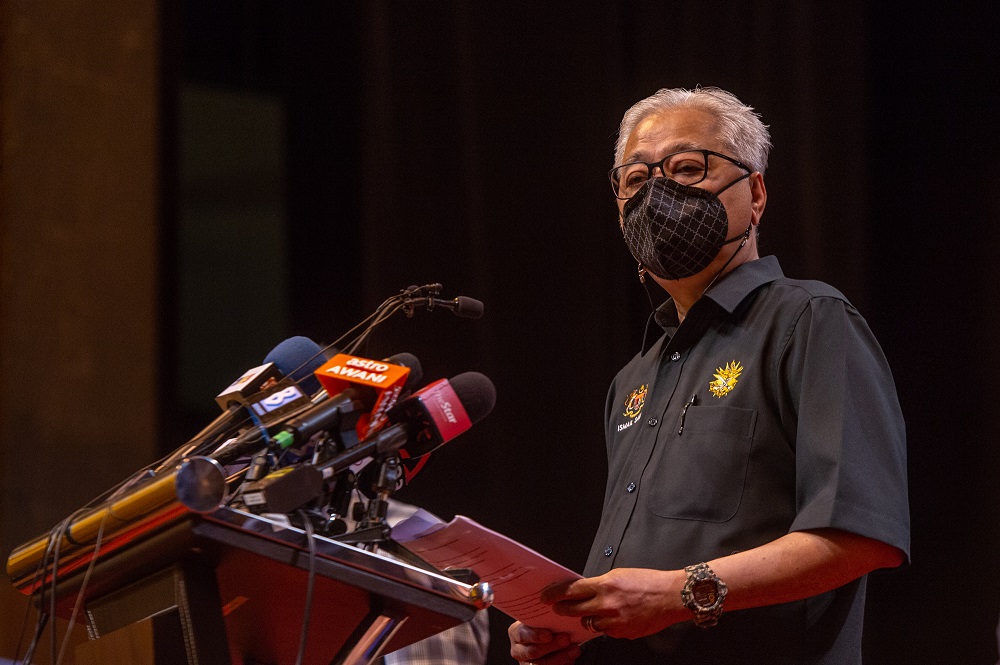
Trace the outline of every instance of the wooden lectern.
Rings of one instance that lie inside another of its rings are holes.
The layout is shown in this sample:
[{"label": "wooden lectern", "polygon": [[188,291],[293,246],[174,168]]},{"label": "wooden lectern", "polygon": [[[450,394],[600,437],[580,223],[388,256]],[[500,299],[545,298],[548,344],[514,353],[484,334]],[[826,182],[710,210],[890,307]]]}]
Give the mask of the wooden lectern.
[{"label": "wooden lectern", "polygon": [[[77,665],[128,663],[139,665],[290,665],[296,661],[305,611],[310,554],[306,533],[283,522],[224,507],[226,479],[219,465],[209,458],[191,458],[166,475],[153,478],[91,510],[82,512],[67,528],[60,549],[55,588],[57,615],[68,618],[81,590],[88,566],[94,566],[84,591],[84,617],[91,640],[77,647]],[[437,571],[314,535],[314,589],[304,663],[311,665],[352,665],[368,663],[387,653],[471,619],[477,610],[488,606],[493,598],[487,585],[466,585]],[[8,572],[17,590],[40,599],[43,611],[48,609],[52,564],[41,570],[50,537],[44,536],[19,546],[8,558]],[[95,543],[99,530],[103,535],[95,557]]]}]

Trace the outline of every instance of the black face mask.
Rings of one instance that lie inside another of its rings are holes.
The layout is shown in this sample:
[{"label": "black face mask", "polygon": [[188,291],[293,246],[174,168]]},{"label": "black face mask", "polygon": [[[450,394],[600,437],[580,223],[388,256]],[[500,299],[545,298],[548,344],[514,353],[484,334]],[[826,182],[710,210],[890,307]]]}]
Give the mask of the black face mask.
[{"label": "black face mask", "polygon": [[695,275],[709,266],[725,245],[748,237],[751,228],[731,239],[726,238],[729,226],[726,209],[717,195],[750,175],[746,174],[728,184],[716,193],[696,187],[683,185],[671,179],[662,177],[649,179],[624,205],[622,227],[624,238],[633,256],[654,275],[667,280],[675,280]]}]

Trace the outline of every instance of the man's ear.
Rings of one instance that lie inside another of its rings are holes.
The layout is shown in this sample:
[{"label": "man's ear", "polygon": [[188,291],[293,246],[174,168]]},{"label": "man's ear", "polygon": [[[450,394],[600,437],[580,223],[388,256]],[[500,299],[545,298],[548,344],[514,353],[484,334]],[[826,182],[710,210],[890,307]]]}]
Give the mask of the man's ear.
[{"label": "man's ear", "polygon": [[763,175],[759,172],[755,172],[750,176],[751,194],[751,206],[752,216],[751,221],[754,226],[759,224],[765,208],[767,199],[767,195]]}]

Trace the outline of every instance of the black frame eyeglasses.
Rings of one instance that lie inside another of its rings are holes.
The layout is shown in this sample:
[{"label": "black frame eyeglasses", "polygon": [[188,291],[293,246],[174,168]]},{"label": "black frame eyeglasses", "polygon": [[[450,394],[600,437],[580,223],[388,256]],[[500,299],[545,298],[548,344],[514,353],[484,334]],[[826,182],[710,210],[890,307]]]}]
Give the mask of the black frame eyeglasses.
[{"label": "black frame eyeglasses", "polygon": [[[650,163],[638,161],[616,166],[609,171],[609,176],[616,198],[623,200],[630,199],[644,183],[653,177],[653,171],[658,167],[663,175],[685,185],[695,185],[705,180],[709,174],[709,155],[727,160],[748,173],[753,173],[753,169],[732,157],[708,149],[690,149],[669,154],[656,162]],[[623,179],[626,184],[622,186]]]}]

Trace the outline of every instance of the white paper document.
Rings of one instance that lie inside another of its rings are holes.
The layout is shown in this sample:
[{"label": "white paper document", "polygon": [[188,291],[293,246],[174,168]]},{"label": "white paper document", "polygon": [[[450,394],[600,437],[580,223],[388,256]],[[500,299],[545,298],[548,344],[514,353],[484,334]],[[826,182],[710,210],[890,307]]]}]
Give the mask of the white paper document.
[{"label": "white paper document", "polygon": [[527,625],[571,634],[573,642],[582,643],[595,634],[583,628],[578,617],[559,616],[539,600],[540,592],[553,583],[581,579],[580,575],[503,535],[487,528],[464,516],[457,516],[447,524],[423,510],[393,527],[392,538],[440,570],[451,568],[467,568],[473,570],[483,582],[488,582],[494,591],[494,607]]}]

